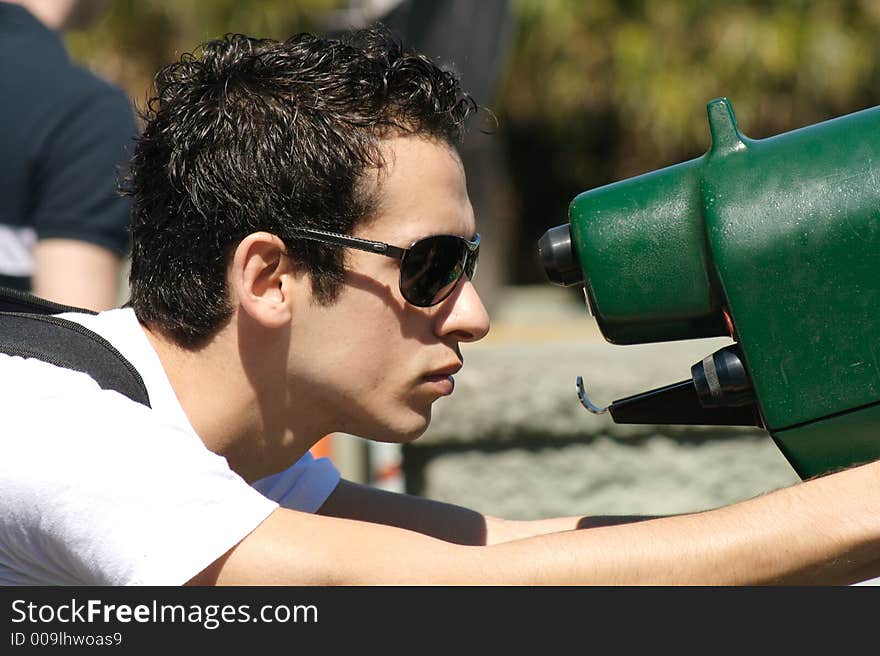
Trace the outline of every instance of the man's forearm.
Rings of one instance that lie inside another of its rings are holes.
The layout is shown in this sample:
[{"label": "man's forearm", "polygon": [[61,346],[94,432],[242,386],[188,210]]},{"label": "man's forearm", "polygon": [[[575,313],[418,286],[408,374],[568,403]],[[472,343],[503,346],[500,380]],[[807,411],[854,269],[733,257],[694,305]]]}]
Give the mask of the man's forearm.
[{"label": "man's forearm", "polygon": [[485,546],[463,546],[394,527],[279,510],[234,549],[200,580],[238,584],[515,584],[688,585],[847,584],[880,576],[880,464],[872,464],[837,473],[716,510],[582,530],[557,532]]},{"label": "man's forearm", "polygon": [[[872,464],[828,476],[715,510],[552,536],[557,541],[548,559],[533,561],[535,579],[543,582],[563,584],[574,582],[565,574],[555,579],[556,572],[570,569],[578,580],[612,584],[686,584],[709,585],[783,584],[846,584],[880,576],[880,464]],[[528,539],[497,546],[498,551],[528,550]]]},{"label": "man's forearm", "polygon": [[449,542],[471,545],[490,545],[557,532],[637,521],[648,518],[633,516],[599,517],[583,517],[577,516],[532,520],[508,520],[482,514],[460,506],[412,495],[395,493],[348,481],[342,481],[320,510],[320,514],[342,518],[354,519],[412,530]]},{"label": "man's forearm", "polygon": [[570,516],[554,518],[531,520],[509,520],[486,516],[487,536],[485,544],[489,545],[496,544],[543,535],[579,529],[587,529],[633,523],[655,518],[650,516],[632,515],[622,515],[620,516]]}]

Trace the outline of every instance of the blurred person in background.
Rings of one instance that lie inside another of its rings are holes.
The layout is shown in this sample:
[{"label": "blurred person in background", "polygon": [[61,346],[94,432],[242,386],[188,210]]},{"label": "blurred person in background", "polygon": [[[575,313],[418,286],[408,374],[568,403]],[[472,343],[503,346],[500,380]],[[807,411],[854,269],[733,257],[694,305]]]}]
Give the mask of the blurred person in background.
[{"label": "blurred person in background", "polygon": [[109,3],[105,0],[0,0],[0,142],[4,153],[0,166],[0,285],[26,290],[59,302],[99,310],[116,306],[119,302],[122,261],[129,249],[130,201],[117,192],[117,183],[138,132],[132,105],[124,91],[71,62],[60,35],[66,30],[84,28],[98,19]]}]

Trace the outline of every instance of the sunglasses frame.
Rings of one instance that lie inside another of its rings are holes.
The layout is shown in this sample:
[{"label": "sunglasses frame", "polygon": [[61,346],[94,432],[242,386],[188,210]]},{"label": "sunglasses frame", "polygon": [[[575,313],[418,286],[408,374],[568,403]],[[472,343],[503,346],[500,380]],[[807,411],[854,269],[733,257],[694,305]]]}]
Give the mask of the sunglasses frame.
[{"label": "sunglasses frame", "polygon": [[469,240],[457,235],[431,235],[415,240],[406,249],[383,242],[360,238],[344,234],[310,228],[295,228],[291,236],[336,245],[352,248],[393,258],[399,260],[402,266],[408,252],[419,242],[436,237],[453,237],[466,245],[468,252],[462,271],[455,283],[444,296],[428,304],[421,304],[411,301],[403,291],[403,266],[400,267],[399,287],[402,295],[407,302],[417,307],[430,307],[438,304],[450,296],[464,275],[470,261],[480,246],[480,233],[476,234],[473,240]]}]

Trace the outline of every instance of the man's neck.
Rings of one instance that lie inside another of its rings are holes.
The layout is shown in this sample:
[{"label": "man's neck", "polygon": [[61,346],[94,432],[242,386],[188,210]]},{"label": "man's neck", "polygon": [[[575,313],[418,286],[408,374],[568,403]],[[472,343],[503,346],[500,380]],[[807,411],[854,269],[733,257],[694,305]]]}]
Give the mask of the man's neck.
[{"label": "man's neck", "polygon": [[205,345],[195,349],[182,347],[160,331],[141,326],[157,354],[179,402],[191,424],[208,449],[226,458],[231,468],[249,482],[276,473],[300,458],[320,436],[310,439],[296,436],[289,420],[286,383],[282,377],[267,386],[266,375],[252,376],[239,352],[237,335],[234,330],[223,329]]}]

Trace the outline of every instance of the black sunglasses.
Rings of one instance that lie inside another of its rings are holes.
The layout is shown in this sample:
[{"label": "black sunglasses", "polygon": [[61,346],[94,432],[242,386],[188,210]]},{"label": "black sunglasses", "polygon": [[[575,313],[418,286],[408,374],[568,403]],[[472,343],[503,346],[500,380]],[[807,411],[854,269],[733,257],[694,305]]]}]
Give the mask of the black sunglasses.
[{"label": "black sunglasses", "polygon": [[473,281],[479,254],[480,235],[475,235],[473,242],[455,235],[437,235],[425,237],[414,242],[407,248],[401,248],[386,243],[308,228],[297,228],[290,236],[348,247],[387,256],[401,261],[399,285],[401,293],[408,303],[418,307],[429,307],[440,303],[450,295],[464,274]]}]

